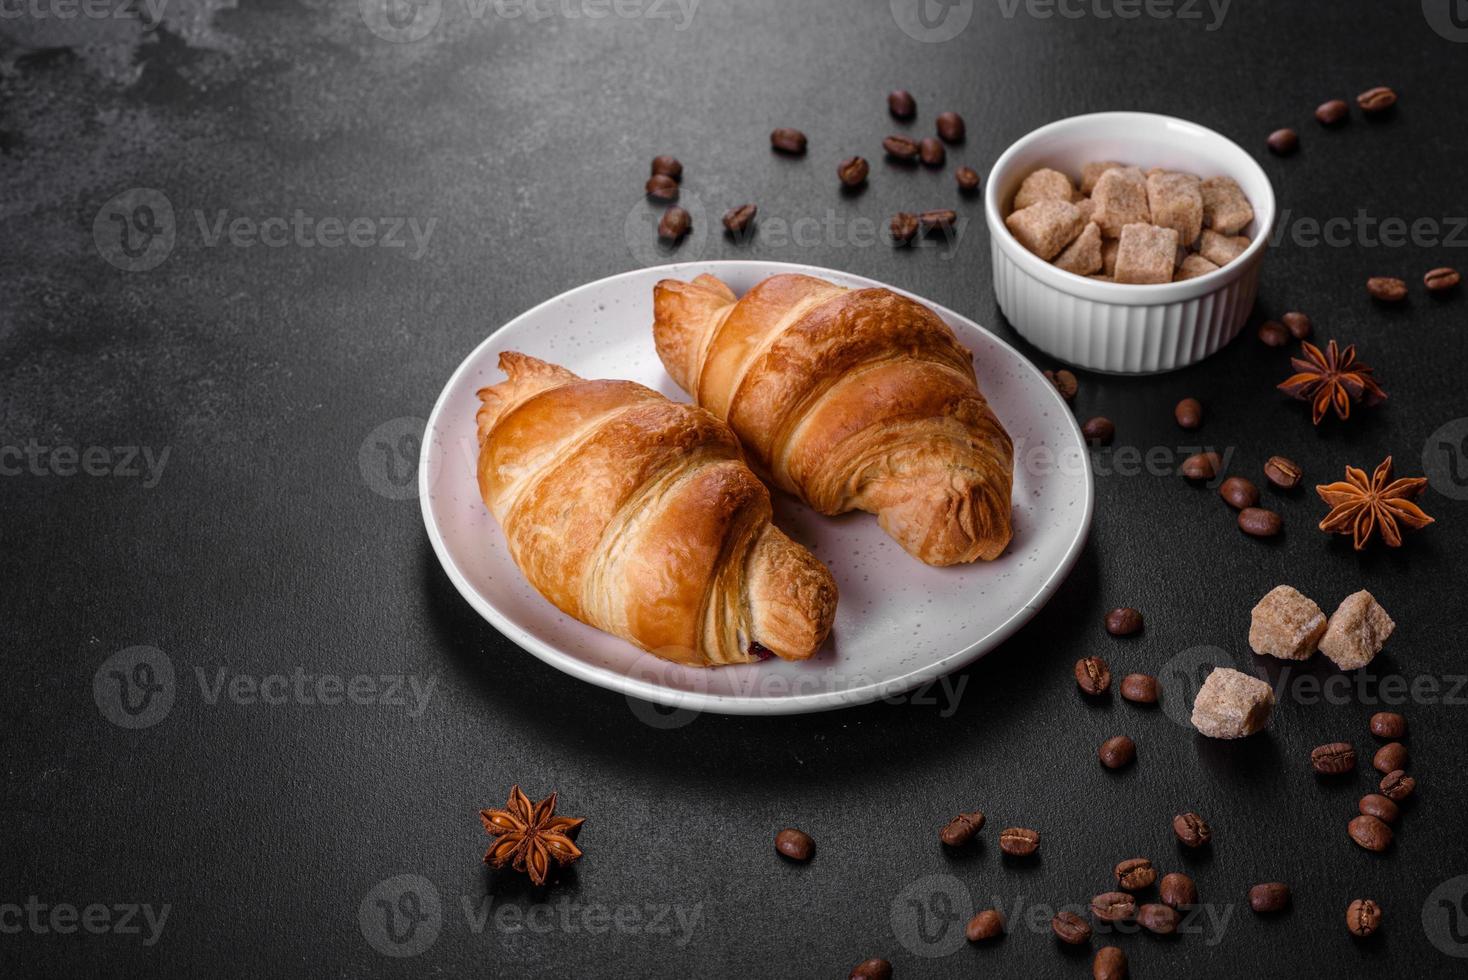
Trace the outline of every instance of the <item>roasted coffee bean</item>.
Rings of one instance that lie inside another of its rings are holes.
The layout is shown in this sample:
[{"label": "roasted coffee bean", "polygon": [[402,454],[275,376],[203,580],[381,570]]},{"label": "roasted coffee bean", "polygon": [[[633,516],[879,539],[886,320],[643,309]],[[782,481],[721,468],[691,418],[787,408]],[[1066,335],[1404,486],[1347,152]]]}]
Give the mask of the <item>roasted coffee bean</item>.
[{"label": "roasted coffee bean", "polygon": [[1400,770],[1389,773],[1383,777],[1379,784],[1379,792],[1393,801],[1400,803],[1415,791],[1415,779]]},{"label": "roasted coffee bean", "polygon": [[1250,889],[1248,897],[1251,909],[1257,913],[1276,913],[1282,911],[1290,904],[1291,894],[1288,886],[1280,881],[1253,885]]},{"label": "roasted coffee bean", "polygon": [[1363,815],[1372,816],[1389,824],[1395,823],[1400,813],[1400,809],[1396,803],[1387,797],[1379,794],[1369,794],[1362,797],[1358,805],[1359,812]]},{"label": "roasted coffee bean", "polygon": [[1431,293],[1440,294],[1448,292],[1456,288],[1461,282],[1460,274],[1455,270],[1449,267],[1442,267],[1429,271],[1424,277],[1424,284]]},{"label": "roasted coffee bean", "polygon": [[1377,817],[1364,814],[1353,818],[1348,825],[1348,833],[1352,840],[1365,850],[1378,853],[1387,849],[1391,844],[1393,833],[1389,825]]},{"label": "roasted coffee bean", "polygon": [[1250,507],[1239,512],[1237,522],[1240,529],[1250,536],[1261,538],[1275,537],[1282,531],[1282,517],[1277,513],[1268,509],[1257,507]]},{"label": "roasted coffee bean", "polygon": [[1144,624],[1142,614],[1135,609],[1127,607],[1112,609],[1105,617],[1105,628],[1112,636],[1127,636],[1137,633],[1142,629]]},{"label": "roasted coffee bean", "polygon": [[778,853],[785,857],[798,862],[804,862],[810,860],[813,855],[815,845],[813,839],[807,834],[797,829],[788,828],[779,832],[775,839],[775,846]]},{"label": "roasted coffee bean", "polygon": [[1066,911],[1061,911],[1054,916],[1051,921],[1051,928],[1058,939],[1065,943],[1072,945],[1080,945],[1089,941],[1092,934],[1091,926],[1082,918],[1074,912]]},{"label": "roasted coffee bean", "polygon": [[1192,430],[1200,427],[1203,420],[1203,408],[1201,402],[1194,398],[1185,398],[1177,403],[1174,410],[1174,416],[1177,423],[1183,429]]},{"label": "roasted coffee bean", "polygon": [[1276,321],[1265,321],[1258,329],[1258,339],[1267,346],[1277,348],[1285,346],[1290,340],[1288,331],[1282,324]]},{"label": "roasted coffee bean", "polygon": [[655,173],[647,182],[645,186],[646,195],[653,200],[673,202],[679,199],[679,184],[670,176]]},{"label": "roasted coffee bean", "polygon": [[1331,775],[1338,775],[1353,771],[1356,766],[1356,754],[1354,748],[1348,743],[1338,742],[1319,746],[1311,751],[1311,764],[1316,773]]},{"label": "roasted coffee bean", "polygon": [[1348,104],[1343,100],[1336,99],[1325,102],[1316,109],[1315,116],[1321,124],[1329,126],[1337,124],[1345,119],[1349,113]]},{"label": "roasted coffee bean", "polygon": [[1288,128],[1282,128],[1270,134],[1267,141],[1270,150],[1276,154],[1283,156],[1293,154],[1299,147],[1299,137],[1295,130]]},{"label": "roasted coffee bean", "polygon": [[923,212],[919,214],[919,221],[923,230],[928,232],[937,231],[945,231],[953,227],[957,219],[957,213],[950,209],[938,209]]},{"label": "roasted coffee bean", "polygon": [[1114,423],[1110,419],[1103,417],[1093,417],[1082,425],[1082,433],[1087,442],[1093,445],[1108,445],[1113,441],[1115,433]]},{"label": "roasted coffee bean", "polygon": [[1408,752],[1404,743],[1393,741],[1379,748],[1373,758],[1373,767],[1384,774],[1399,770],[1404,770],[1408,760]]},{"label": "roasted coffee bean", "polygon": [[1374,114],[1383,112],[1394,106],[1397,100],[1397,95],[1390,87],[1379,86],[1370,89],[1357,96],[1357,103],[1363,111],[1369,114]]},{"label": "roasted coffee bean", "polygon": [[792,155],[802,155],[806,152],[808,143],[805,134],[794,128],[776,128],[771,135],[771,144],[773,149],[779,152]]},{"label": "roasted coffee bean", "polygon": [[1211,841],[1212,833],[1211,827],[1198,813],[1188,812],[1173,817],[1173,829],[1176,837],[1183,845],[1192,848],[1202,847]]},{"label": "roasted coffee bean", "polygon": [[1298,486],[1303,476],[1303,472],[1300,466],[1292,460],[1282,456],[1273,456],[1264,464],[1264,472],[1269,482],[1282,489],[1291,490]]},{"label": "roasted coffee bean", "polygon": [[1255,484],[1245,478],[1235,476],[1227,479],[1220,485],[1219,492],[1221,496],[1228,504],[1236,509],[1241,510],[1257,506],[1260,499],[1260,493]]},{"label": "roasted coffee bean", "polygon": [[1385,303],[1396,303],[1404,301],[1409,293],[1405,282],[1399,278],[1387,277],[1371,277],[1367,283],[1367,289],[1372,298]]},{"label": "roasted coffee bean", "polygon": [[1206,481],[1216,477],[1222,465],[1221,457],[1216,452],[1203,452],[1191,456],[1184,460],[1181,466],[1181,472],[1187,479]]},{"label": "roasted coffee bean", "polygon": [[1002,913],[994,909],[986,909],[973,916],[966,926],[965,935],[969,942],[980,942],[992,940],[1002,935],[1005,929],[1005,919]]},{"label": "roasted coffee bean", "polygon": [[911,93],[905,90],[895,90],[888,94],[888,103],[889,111],[893,117],[902,120],[908,120],[914,117],[917,111],[917,104]]},{"label": "roasted coffee bean", "polygon": [[1120,683],[1120,694],[1124,699],[1134,703],[1145,704],[1154,704],[1158,699],[1159,686],[1155,677],[1145,674],[1136,673],[1127,675]]},{"label": "roasted coffee bean", "polygon": [[939,115],[936,121],[937,131],[942,140],[950,144],[961,143],[966,137],[966,126],[962,117],[954,112],[944,112]]},{"label": "roasted coffee bean", "polygon": [[661,155],[654,158],[651,165],[651,174],[655,176],[660,175],[666,176],[674,180],[680,180],[683,173],[682,164],[676,158],[666,155]]},{"label": "roasted coffee bean", "polygon": [[1116,946],[1105,946],[1096,952],[1092,965],[1093,980],[1126,980],[1128,973],[1127,957],[1123,950]]},{"label": "roasted coffee bean", "polygon": [[1299,312],[1286,312],[1281,319],[1283,324],[1293,338],[1297,340],[1306,340],[1313,334],[1313,325],[1311,320],[1306,314]]},{"label": "roasted coffee bean", "polygon": [[684,209],[676,205],[667,209],[659,223],[658,231],[660,238],[676,243],[688,234],[692,226],[692,220],[688,212]]},{"label": "roasted coffee bean", "polygon": [[953,847],[959,847],[968,843],[983,826],[985,822],[985,814],[979,810],[969,813],[962,813],[952,818],[940,831],[940,840],[946,845]]},{"label": "roasted coffee bean", "polygon": [[890,980],[893,976],[893,969],[890,962],[881,958],[869,958],[852,969],[848,976],[848,980]]},{"label": "roasted coffee bean", "polygon": [[1025,828],[1011,827],[1000,832],[1000,847],[1002,852],[1011,856],[1022,857],[1033,855],[1038,849],[1040,842],[1040,835],[1036,831]]},{"label": "roasted coffee bean", "polygon": [[839,165],[837,170],[840,181],[845,187],[854,188],[863,185],[867,180],[870,170],[869,162],[859,156],[855,156],[842,161]]},{"label": "roasted coffee bean", "polygon": [[1157,935],[1170,935],[1176,931],[1180,917],[1177,911],[1169,905],[1158,903],[1148,903],[1139,907],[1136,918],[1138,923],[1144,928]]},{"label": "roasted coffee bean", "polygon": [[1118,863],[1114,869],[1114,875],[1121,888],[1128,891],[1137,891],[1149,887],[1156,881],[1157,875],[1156,870],[1148,858],[1131,858]]},{"label": "roasted coffee bean", "polygon": [[1132,896],[1124,892],[1107,892],[1093,897],[1090,904],[1090,912],[1098,921],[1111,922],[1121,922],[1133,918],[1136,912],[1136,902]]},{"label": "roasted coffee bean", "polygon": [[1078,391],[1078,381],[1076,377],[1071,371],[1064,369],[1053,371],[1044,371],[1045,375],[1065,401],[1072,402]]},{"label": "roasted coffee bean", "polygon": [[1084,693],[1094,696],[1105,693],[1111,684],[1111,673],[1108,665],[1103,658],[1092,656],[1077,661],[1074,668],[1074,674],[1077,684]]},{"label": "roasted coffee bean", "polygon": [[884,139],[882,144],[888,156],[894,159],[910,162],[916,160],[920,153],[920,146],[916,141],[904,136],[894,135]]},{"label": "roasted coffee bean", "polygon": [[1406,719],[1399,712],[1376,712],[1370,719],[1370,729],[1372,734],[1378,737],[1396,740],[1404,737],[1407,731]]},{"label": "roasted coffee bean", "polygon": [[959,167],[955,172],[955,176],[960,192],[966,194],[972,194],[979,190],[981,179],[977,171],[969,166]]},{"label": "roasted coffee bean", "polygon": [[890,230],[895,245],[904,245],[910,243],[916,236],[919,230],[919,220],[915,214],[901,212],[893,216],[890,223]]},{"label": "roasted coffee bean", "polygon": [[1110,769],[1116,769],[1124,767],[1132,763],[1135,759],[1136,751],[1134,740],[1127,736],[1115,736],[1102,743],[1098,750],[1098,756],[1102,765]]},{"label": "roasted coffee bean", "polygon": [[1188,908],[1197,904],[1197,889],[1194,880],[1186,874],[1175,872],[1164,875],[1159,885],[1159,896],[1163,903],[1174,908]]},{"label": "roasted coffee bean", "polygon": [[748,233],[757,215],[758,209],[755,204],[745,204],[727,211],[723,218],[723,225],[730,234],[738,237]]},{"label": "roasted coffee bean", "polygon": [[930,167],[942,167],[946,161],[946,151],[941,140],[934,137],[924,137],[920,143],[920,158],[923,164]]},{"label": "roasted coffee bean", "polygon": [[1349,904],[1346,914],[1347,929],[1355,936],[1364,938],[1370,936],[1379,928],[1382,918],[1382,909],[1373,899],[1356,899]]}]

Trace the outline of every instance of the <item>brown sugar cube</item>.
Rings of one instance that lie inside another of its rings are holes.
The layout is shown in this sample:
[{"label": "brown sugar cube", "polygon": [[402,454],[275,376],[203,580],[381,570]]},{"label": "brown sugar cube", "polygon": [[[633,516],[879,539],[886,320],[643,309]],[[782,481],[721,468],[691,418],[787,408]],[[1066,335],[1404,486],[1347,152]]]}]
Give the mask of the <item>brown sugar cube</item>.
[{"label": "brown sugar cube", "polygon": [[1087,223],[1091,222],[1093,217],[1095,206],[1094,202],[1089,198],[1084,197],[1074,203],[1081,212],[1083,221]]},{"label": "brown sugar cube", "polygon": [[1213,670],[1200,688],[1194,703],[1191,720],[1195,728],[1206,736],[1225,739],[1241,738],[1254,734],[1268,726],[1275,701],[1274,693],[1267,682],[1232,669],[1219,667]]},{"label": "brown sugar cube", "polygon": [[1103,267],[1102,254],[1102,237],[1099,227],[1094,223],[1089,223],[1085,227],[1080,236],[1056,258],[1054,264],[1065,271],[1080,275],[1090,275],[1101,271]]},{"label": "brown sugar cube", "polygon": [[1088,196],[1092,194],[1096,183],[1104,172],[1110,169],[1124,167],[1124,164],[1115,161],[1090,162],[1083,166],[1081,181],[1081,193]]},{"label": "brown sugar cube", "polygon": [[1184,281],[1202,276],[1217,270],[1220,267],[1197,253],[1189,253],[1184,259],[1174,275],[1174,281]]},{"label": "brown sugar cube", "polygon": [[1044,200],[1053,200],[1067,202],[1074,202],[1077,196],[1074,186],[1068,176],[1056,170],[1045,168],[1033,172],[1024,179],[1014,199],[1013,210],[1020,211]]},{"label": "brown sugar cube", "polygon": [[1150,209],[1148,204],[1146,179],[1139,169],[1132,167],[1107,169],[1098,179],[1091,197],[1095,204],[1092,219],[1101,227],[1104,237],[1119,238],[1123,228],[1130,223],[1150,223]]},{"label": "brown sugar cube", "polygon": [[1104,274],[1114,279],[1117,254],[1119,250],[1119,239],[1104,239],[1102,247],[1103,269]]},{"label": "brown sugar cube", "polygon": [[1369,663],[1381,649],[1394,630],[1395,623],[1369,592],[1363,590],[1346,598],[1332,616],[1318,649],[1342,670],[1358,669]]},{"label": "brown sugar cube", "polygon": [[1249,247],[1251,241],[1247,236],[1231,237],[1209,230],[1204,230],[1201,237],[1199,252],[1203,257],[1221,267],[1234,260]]},{"label": "brown sugar cube", "polygon": [[1280,585],[1269,592],[1253,609],[1249,642],[1255,653],[1290,660],[1306,660],[1315,653],[1326,631],[1326,618],[1316,603],[1290,586]]},{"label": "brown sugar cube", "polygon": [[[1121,233],[1114,274],[1119,283],[1154,284],[1171,282],[1175,266],[1179,235],[1174,229],[1158,227],[1142,223],[1127,224]],[[1102,176],[1104,180],[1117,170]]]},{"label": "brown sugar cube", "polygon": [[1176,229],[1182,243],[1189,246],[1197,240],[1202,229],[1204,209],[1200,178],[1191,174],[1167,171],[1154,171],[1147,176],[1147,192],[1152,225]]},{"label": "brown sugar cube", "polygon": [[1254,212],[1240,185],[1231,177],[1219,176],[1203,181],[1200,186],[1203,202],[1205,226],[1222,235],[1237,235],[1254,220]]},{"label": "brown sugar cube", "polygon": [[1023,210],[1012,213],[1005,220],[1006,226],[1023,246],[1046,261],[1053,259],[1082,232],[1084,226],[1079,209],[1072,203],[1051,200],[1038,202]]}]

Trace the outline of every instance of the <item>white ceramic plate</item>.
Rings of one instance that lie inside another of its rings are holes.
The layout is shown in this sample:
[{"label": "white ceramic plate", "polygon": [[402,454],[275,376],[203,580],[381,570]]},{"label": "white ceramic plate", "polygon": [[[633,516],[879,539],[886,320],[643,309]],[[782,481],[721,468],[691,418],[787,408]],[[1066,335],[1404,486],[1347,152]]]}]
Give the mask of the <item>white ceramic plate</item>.
[{"label": "white ceramic plate", "polygon": [[770,661],[708,670],[670,664],[562,614],[529,586],[511,560],[501,531],[479,498],[476,480],[475,390],[503,379],[496,362],[501,351],[518,350],[562,365],[584,377],[631,379],[686,402],[656,356],[651,333],[653,286],[664,278],[713,273],[741,294],[769,275],[796,271],[854,287],[886,285],[834,270],[772,262],[711,261],[643,269],[582,286],[534,308],[492,334],[458,367],[432,410],[419,467],[420,500],[430,540],[452,583],[480,614],[516,644],[562,671],[600,686],[671,707],[739,714],[809,713],[898,695],[972,662],[1010,636],[1043,606],[1070,570],[1085,543],[1092,517],[1093,487],[1087,451],[1072,413],[1039,371],[1008,345],[966,318],[929,302],[972,351],[981,388],[1015,442],[1014,541],[998,561],[935,569],[910,558],[866,513],[824,518],[781,492],[774,492],[776,524],[827,564],[838,582],[840,598],[832,637],[817,655],[804,663]]}]

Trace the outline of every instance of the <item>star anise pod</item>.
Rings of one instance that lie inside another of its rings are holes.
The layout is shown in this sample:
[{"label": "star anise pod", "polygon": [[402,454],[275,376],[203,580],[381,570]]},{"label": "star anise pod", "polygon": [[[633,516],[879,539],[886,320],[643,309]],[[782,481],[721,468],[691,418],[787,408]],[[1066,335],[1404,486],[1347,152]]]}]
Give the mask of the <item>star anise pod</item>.
[{"label": "star anise pod", "polygon": [[505,809],[485,809],[480,814],[485,830],[497,839],[487,852],[483,861],[498,869],[509,863],[515,870],[525,872],[537,886],[545,883],[552,859],[563,865],[571,863],[583,854],[572,840],[585,818],[555,817],[556,793],[534,805],[516,784],[512,789]]},{"label": "star anise pod", "polygon": [[1351,345],[1341,352],[1335,340],[1330,340],[1325,353],[1309,342],[1301,342],[1305,358],[1292,358],[1291,362],[1297,373],[1278,385],[1279,389],[1298,399],[1312,402],[1313,421],[1317,426],[1332,407],[1340,420],[1349,419],[1352,402],[1359,400],[1372,407],[1386,400],[1387,395],[1373,377],[1372,369],[1357,361],[1355,345]]},{"label": "star anise pod", "polygon": [[1389,547],[1398,547],[1402,544],[1401,525],[1418,530],[1434,522],[1414,501],[1429,482],[1424,478],[1406,478],[1393,481],[1393,458],[1387,457],[1369,479],[1363,469],[1347,466],[1345,481],[1316,487],[1317,493],[1332,509],[1318,527],[1328,533],[1351,534],[1355,550],[1362,550],[1374,532],[1379,530],[1382,539]]}]

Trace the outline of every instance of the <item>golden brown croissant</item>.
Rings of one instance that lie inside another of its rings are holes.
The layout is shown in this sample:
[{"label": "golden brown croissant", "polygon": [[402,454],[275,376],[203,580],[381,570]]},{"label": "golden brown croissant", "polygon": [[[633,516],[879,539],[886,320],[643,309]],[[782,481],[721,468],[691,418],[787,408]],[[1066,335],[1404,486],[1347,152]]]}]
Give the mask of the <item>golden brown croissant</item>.
[{"label": "golden brown croissant", "polygon": [[562,611],[585,623],[625,639],[665,659],[696,667],[748,662],[773,654],[796,660],[811,657],[830,631],[837,599],[836,586],[826,566],[772,525],[769,492],[745,464],[739,444],[729,427],[702,409],[672,402],[653,390],[628,381],[584,380],[564,368],[509,351],[498,362],[509,379],[480,391],[478,479],[482,498],[504,530],[513,559],[531,584]]},{"label": "golden brown croissant", "polygon": [[1011,538],[1012,442],[977,387],[971,355],[936,314],[918,302],[881,288],[852,290],[807,276],[785,274],[765,279],[739,300],[722,281],[706,274],[691,282],[664,280],[655,289],[655,341],[660,358],[674,379],[704,407],[729,422],[751,456],[781,486],[827,516],[860,509],[877,515],[880,526],[914,556],[934,566],[998,558]]}]

